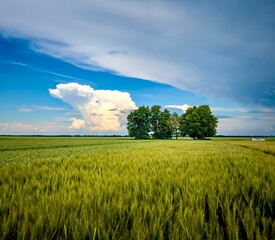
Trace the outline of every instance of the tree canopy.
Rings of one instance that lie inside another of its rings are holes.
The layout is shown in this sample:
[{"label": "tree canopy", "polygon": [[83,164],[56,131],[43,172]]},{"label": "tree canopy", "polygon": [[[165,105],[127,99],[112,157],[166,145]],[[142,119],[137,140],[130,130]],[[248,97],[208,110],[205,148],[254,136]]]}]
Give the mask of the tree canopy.
[{"label": "tree canopy", "polygon": [[157,139],[168,139],[172,138],[173,131],[173,127],[171,121],[171,116],[170,112],[166,109],[163,111],[159,110],[162,108],[160,106],[156,105],[155,105],[151,107],[150,114],[150,124],[151,130],[153,133],[153,137]]},{"label": "tree canopy", "polygon": [[218,120],[212,113],[210,107],[207,105],[203,105],[201,106],[196,106],[188,108],[185,113],[181,116],[180,121],[180,128],[182,135],[187,135],[194,139],[204,139],[207,137],[211,137],[215,135],[217,126]]},{"label": "tree canopy", "polygon": [[173,131],[173,127],[171,121],[171,116],[170,112],[166,109],[163,111],[161,111],[161,106],[155,105],[150,108],[144,106],[137,108],[139,109],[134,110],[128,115],[127,119],[128,121],[127,126],[130,137],[134,137],[137,139],[146,139],[150,137],[149,133],[152,133],[153,138],[160,139],[168,139],[172,138]]},{"label": "tree canopy", "polygon": [[177,139],[180,135],[180,118],[178,114],[179,113],[174,112],[171,116],[171,122],[173,129],[173,133],[176,138]]},{"label": "tree canopy", "polygon": [[128,132],[130,137],[134,137],[137,139],[144,139],[149,138],[150,126],[150,111],[149,107],[142,106],[135,110],[130,113],[127,117],[128,122],[127,125]]},{"label": "tree canopy", "polygon": [[194,139],[204,139],[215,135],[218,121],[216,117],[212,113],[210,108],[208,105],[196,106],[188,108],[186,112],[181,116],[176,113],[171,114],[167,109],[161,112],[161,106],[155,105],[150,108],[143,106],[138,108],[130,113],[127,118],[128,121],[127,126],[130,137],[134,137],[137,139],[145,139],[149,138],[151,133],[153,138],[158,139],[172,139],[173,134],[177,139],[179,135],[184,136],[188,135]]}]

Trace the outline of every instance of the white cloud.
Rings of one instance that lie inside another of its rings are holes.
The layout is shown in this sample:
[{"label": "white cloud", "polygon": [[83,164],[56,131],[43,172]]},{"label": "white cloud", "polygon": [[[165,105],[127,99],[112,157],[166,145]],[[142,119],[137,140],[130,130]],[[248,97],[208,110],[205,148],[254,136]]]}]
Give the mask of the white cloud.
[{"label": "white cloud", "polygon": [[61,124],[57,122],[51,122],[33,123],[13,122],[0,122],[0,134],[65,134],[67,129],[67,125]]},{"label": "white cloud", "polygon": [[27,64],[20,62],[10,61],[6,61],[0,60],[0,62],[6,63],[10,64],[17,65],[25,67],[29,66]]},{"label": "white cloud", "polygon": [[179,109],[183,111],[184,113],[188,108],[192,107],[186,104],[182,104],[184,105],[166,105],[165,108],[170,108]]},{"label": "white cloud", "polygon": [[128,114],[131,110],[136,109],[136,105],[132,100],[129,93],[125,92],[106,90],[95,90],[88,85],[83,85],[76,83],[69,83],[67,84],[58,84],[55,89],[49,89],[50,94],[54,97],[60,99],[65,102],[69,104],[77,111],[82,115],[83,119],[72,118],[72,124],[71,128],[76,129],[84,128],[91,131],[121,131],[126,129],[126,125],[127,121],[126,118]]},{"label": "white cloud", "polygon": [[248,111],[243,108],[234,108],[218,107],[211,107],[211,110],[215,112],[238,112],[245,113]]},{"label": "white cloud", "polygon": [[274,115],[275,111],[275,108],[273,107],[266,107],[252,106],[249,108],[235,108],[229,107],[231,108],[225,107],[215,107],[211,106],[211,110],[214,112],[223,112],[239,114],[241,113],[244,114],[262,114],[263,116],[266,115]]},{"label": "white cloud", "polygon": [[73,118],[71,118],[72,123],[70,128],[75,129],[81,129],[85,128],[85,121],[81,119]]},{"label": "white cloud", "polygon": [[33,105],[30,107],[21,107],[23,106],[18,107],[18,111],[21,112],[33,112],[38,110],[47,111],[61,111],[66,110],[65,108],[61,107],[55,107],[45,106]]},{"label": "white cloud", "polygon": [[33,107],[38,110],[53,111],[61,111],[65,110],[65,108],[57,107],[43,106],[34,105]]},{"label": "white cloud", "polygon": [[247,116],[237,116],[239,117],[221,118],[220,117],[219,121],[217,130],[218,134],[225,135],[263,135],[261,134],[268,135],[273,135],[275,134],[274,127],[274,122],[269,119],[260,119]]},{"label": "white cloud", "polygon": [[33,109],[28,107],[19,107],[18,110],[20,112],[33,112]]}]

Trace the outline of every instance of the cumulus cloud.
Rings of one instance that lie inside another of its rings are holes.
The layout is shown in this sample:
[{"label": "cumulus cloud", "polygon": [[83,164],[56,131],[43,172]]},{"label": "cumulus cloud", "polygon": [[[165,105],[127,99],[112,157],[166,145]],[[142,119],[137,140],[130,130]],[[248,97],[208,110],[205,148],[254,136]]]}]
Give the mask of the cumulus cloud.
[{"label": "cumulus cloud", "polygon": [[81,129],[85,128],[85,121],[81,119],[73,118],[71,118],[72,123],[70,128],[73,129]]},{"label": "cumulus cloud", "polygon": [[77,111],[82,115],[83,119],[72,118],[72,123],[71,128],[76,129],[84,129],[94,131],[118,131],[125,130],[127,121],[126,117],[130,111],[137,108],[135,104],[132,100],[129,93],[115,90],[95,90],[88,85],[83,85],[76,83],[70,83],[66,84],[58,84],[55,89],[49,89],[50,95],[63,101],[69,104]]},{"label": "cumulus cloud", "polygon": [[185,112],[188,108],[192,107],[186,104],[182,104],[184,105],[166,105],[165,108],[170,108],[183,110],[181,111]]}]

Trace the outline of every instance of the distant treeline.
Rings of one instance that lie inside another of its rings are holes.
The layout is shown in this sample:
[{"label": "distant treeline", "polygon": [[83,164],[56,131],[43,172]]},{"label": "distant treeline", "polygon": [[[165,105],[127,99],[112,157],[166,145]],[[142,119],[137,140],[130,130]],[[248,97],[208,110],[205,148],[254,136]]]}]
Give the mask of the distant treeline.
[{"label": "distant treeline", "polygon": [[2,137],[10,136],[11,137],[109,137],[107,138],[114,137],[128,137],[128,135],[0,135]]},{"label": "distant treeline", "polygon": [[217,135],[213,137],[224,138],[250,138],[254,137],[267,138],[275,138],[275,135]]},{"label": "distant treeline", "polygon": [[[129,135],[13,135],[9,134],[11,135],[0,135],[0,137],[97,137],[99,138],[104,137],[108,137],[108,138],[112,137],[116,138],[117,137],[129,137]],[[254,137],[267,138],[275,138],[275,135],[215,135],[214,138],[250,138]]]}]

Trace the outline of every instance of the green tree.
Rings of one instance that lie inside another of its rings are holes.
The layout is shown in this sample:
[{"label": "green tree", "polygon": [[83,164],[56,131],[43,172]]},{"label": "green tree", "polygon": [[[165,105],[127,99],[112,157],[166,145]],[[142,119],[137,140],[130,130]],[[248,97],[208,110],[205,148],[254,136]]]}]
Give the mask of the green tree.
[{"label": "green tree", "polygon": [[159,124],[159,131],[158,138],[161,139],[171,139],[173,134],[173,127],[171,119],[171,115],[169,111],[166,108],[164,111],[160,113]]},{"label": "green tree", "polygon": [[178,136],[179,138],[180,132],[180,118],[178,114],[179,113],[174,112],[171,116],[171,122],[173,129],[173,133],[177,140]]},{"label": "green tree", "polygon": [[157,139],[159,139],[161,134],[160,131],[159,127],[160,121],[161,109],[160,111],[161,106],[155,105],[151,107],[150,112],[150,126],[153,133],[153,137]]},{"label": "green tree", "polygon": [[166,109],[163,111],[161,111],[161,106],[155,105],[151,107],[150,112],[150,121],[151,131],[153,131],[153,138],[158,139],[168,139],[172,138],[173,130],[173,128],[171,122],[171,116],[170,112]]},{"label": "green tree", "polygon": [[149,107],[142,106],[135,110],[130,113],[127,117],[128,122],[127,125],[128,132],[130,137],[134,137],[137,139],[145,139],[149,138],[150,126],[150,111]]},{"label": "green tree", "polygon": [[194,139],[204,139],[207,137],[215,136],[218,120],[212,113],[210,107],[207,105],[203,105],[201,106],[195,106],[187,109],[186,113],[181,116],[180,121],[180,129],[183,136],[188,135]]}]

